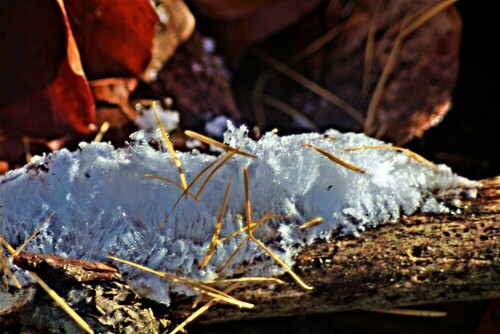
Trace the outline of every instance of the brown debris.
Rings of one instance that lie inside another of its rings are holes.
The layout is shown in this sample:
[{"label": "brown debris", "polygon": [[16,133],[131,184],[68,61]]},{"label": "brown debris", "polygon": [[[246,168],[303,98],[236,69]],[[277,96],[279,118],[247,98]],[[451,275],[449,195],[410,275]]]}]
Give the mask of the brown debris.
[{"label": "brown debris", "polygon": [[151,84],[151,93],[158,96],[171,96],[181,114],[181,127],[196,130],[203,129],[206,122],[219,115],[223,115],[235,121],[239,121],[239,114],[236,107],[227,75],[222,63],[222,59],[213,53],[212,46],[206,46],[214,42],[206,39],[199,33],[195,32],[190,39],[181,45],[166,65],[158,74],[157,80]]},{"label": "brown debris", "polygon": [[89,82],[92,92],[97,104],[96,117],[96,123],[101,124],[107,120],[110,124],[110,128],[121,128],[130,122],[135,120],[137,116],[137,113],[135,109],[131,107],[129,99],[130,94],[137,88],[138,82],[137,78],[105,78],[107,79],[94,80]]},{"label": "brown debris", "polygon": [[101,281],[107,281],[120,278],[119,270],[111,265],[102,262],[88,261],[79,259],[67,258],[51,254],[39,254],[22,251],[19,255],[15,256],[13,260],[14,264],[23,269],[31,271],[46,277],[62,277],[80,282]]}]

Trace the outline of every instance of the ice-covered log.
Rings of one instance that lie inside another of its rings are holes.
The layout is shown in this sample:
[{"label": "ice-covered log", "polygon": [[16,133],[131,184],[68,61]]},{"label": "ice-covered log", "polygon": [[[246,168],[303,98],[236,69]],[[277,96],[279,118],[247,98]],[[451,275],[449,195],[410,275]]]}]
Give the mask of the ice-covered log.
[{"label": "ice-covered log", "polygon": [[[256,142],[248,138],[245,127],[237,129],[230,125],[225,135],[225,143],[258,156],[253,158],[236,154],[216,172],[197,201],[190,196],[181,199],[162,228],[161,223],[182,193],[177,186],[157,179],[145,178],[144,174],[152,174],[177,181],[179,176],[169,153],[155,149],[152,143],[162,140],[146,132],[135,133],[128,148],[116,149],[105,143],[81,144],[80,150],[73,152],[62,150],[37,159],[23,168],[8,173],[0,179],[1,232],[5,239],[14,245],[21,244],[52,211],[56,214],[38,236],[28,245],[27,250],[90,260],[104,260],[110,254],[162,271],[199,280],[210,280],[235,274],[246,275],[277,276],[285,271],[254,243],[248,242],[220,276],[216,272],[247,234],[243,233],[223,243],[218,243],[211,260],[204,269],[198,269],[210,243],[228,179],[232,179],[229,199],[222,225],[221,238],[243,227],[245,223],[245,207],[242,169],[247,166],[250,172],[250,193],[254,221],[268,212],[289,217],[266,222],[254,233],[286,263],[292,267],[300,250],[313,244],[330,240],[336,235],[362,236],[365,230],[419,212],[446,213],[451,211],[441,200],[446,196],[455,196],[462,191],[474,192],[478,184],[456,175],[445,165],[431,166],[398,151],[382,149],[345,150],[349,148],[386,144],[360,134],[342,134],[332,130],[326,134],[307,134],[284,137],[269,133]],[[193,295],[187,287],[166,284],[157,277],[122,265],[127,280],[141,295],[169,305],[171,293]],[[179,154],[188,181],[214,160],[215,156],[193,152]],[[363,172],[356,171],[334,162],[307,144],[319,147]],[[303,230],[297,227],[314,217],[322,217],[325,223]],[[191,190],[194,194],[203,181],[199,181]]]}]

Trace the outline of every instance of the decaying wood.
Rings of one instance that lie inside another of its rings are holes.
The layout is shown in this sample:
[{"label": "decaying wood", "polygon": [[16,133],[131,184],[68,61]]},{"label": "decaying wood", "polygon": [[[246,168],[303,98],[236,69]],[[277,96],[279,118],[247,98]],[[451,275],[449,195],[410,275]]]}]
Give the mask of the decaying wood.
[{"label": "decaying wood", "polygon": [[52,254],[39,254],[22,251],[20,254],[14,257],[13,262],[20,268],[41,274],[47,274],[53,277],[63,276],[67,279],[71,279],[80,282],[86,282],[107,280],[108,281],[120,278],[118,270],[115,266],[100,262],[95,262],[78,259],[60,257]]},{"label": "decaying wood", "polygon": [[[389,308],[441,302],[480,300],[500,297],[500,225],[500,177],[482,182],[483,186],[476,199],[463,198],[453,204],[460,208],[452,214],[420,214],[402,218],[397,222],[366,231],[359,238],[335,236],[330,242],[319,242],[305,248],[297,255],[295,270],[306,283],[315,287],[312,291],[302,290],[287,276],[281,277],[289,283],[282,285],[243,286],[231,293],[236,298],[257,304],[253,310],[242,310],[226,305],[215,305],[199,320],[203,323],[324,312],[382,307]],[[153,333],[172,329],[193,312],[192,299],[175,298],[169,309],[141,299],[125,284],[115,277],[105,282],[82,283],[60,279],[52,282],[58,290],[97,331],[125,332],[129,331]],[[0,324],[23,324],[23,329],[35,324],[56,332],[62,328],[70,332],[78,331],[76,326],[40,291],[28,305],[7,316],[0,317]],[[52,275],[48,269],[46,275]]]}]

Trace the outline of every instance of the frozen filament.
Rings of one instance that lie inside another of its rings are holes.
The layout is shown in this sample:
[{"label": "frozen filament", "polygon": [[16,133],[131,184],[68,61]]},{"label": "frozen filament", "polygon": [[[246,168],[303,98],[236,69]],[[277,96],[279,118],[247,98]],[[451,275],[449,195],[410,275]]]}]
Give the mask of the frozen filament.
[{"label": "frozen filament", "polygon": [[[440,201],[441,195],[449,190],[478,187],[476,183],[456,175],[447,166],[439,165],[434,168],[407,154],[393,149],[367,149],[388,144],[361,134],[341,133],[330,129],[325,135],[315,133],[281,137],[269,132],[256,142],[247,137],[248,129],[228,124],[229,129],[224,136],[224,158],[195,152],[185,153],[158,152],[150,143],[161,141],[161,133],[140,131],[132,135],[129,147],[117,149],[107,143],[82,143],[75,153],[64,149],[42,157],[34,157],[33,162],[0,178],[0,202],[3,238],[17,247],[52,212],[56,213],[26,247],[28,251],[100,261],[107,260],[108,254],[161,272],[199,282],[228,278],[234,275],[275,277],[285,273],[284,267],[269,256],[269,251],[289,268],[293,268],[295,254],[304,246],[318,239],[330,239],[335,232],[356,235],[367,229],[419,211],[432,212],[445,212],[449,209]],[[144,296],[169,305],[171,293],[191,295],[195,293],[192,289],[125,264],[118,264],[129,283]],[[247,222],[243,173],[248,168],[251,216]],[[234,252],[233,257],[219,276],[217,272]],[[193,181],[205,169],[204,180]],[[250,234],[260,243],[249,241],[243,242]],[[210,258],[199,268],[208,253]],[[362,148],[354,152],[346,149]]]}]

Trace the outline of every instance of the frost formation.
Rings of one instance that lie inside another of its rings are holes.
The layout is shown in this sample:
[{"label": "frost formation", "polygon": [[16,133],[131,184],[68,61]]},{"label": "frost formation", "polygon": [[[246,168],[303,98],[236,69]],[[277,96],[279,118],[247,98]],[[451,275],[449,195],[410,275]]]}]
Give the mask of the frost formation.
[{"label": "frost formation", "polygon": [[[422,210],[429,212],[443,212],[448,210],[434,194],[450,189],[478,187],[476,183],[455,175],[447,166],[441,165],[434,169],[399,152],[385,149],[376,149],[347,152],[344,148],[385,144],[381,141],[359,134],[328,131],[326,136],[315,133],[281,137],[269,132],[257,142],[247,138],[247,129],[229,124],[224,139],[227,144],[257,155],[257,159],[236,155],[213,176],[198,201],[183,198],[162,230],[157,229],[182,191],[174,185],[143,176],[148,173],[179,181],[177,170],[169,153],[156,151],[148,142],[157,135],[143,131],[133,134],[130,147],[116,150],[108,143],[82,143],[76,153],[63,149],[42,157],[20,169],[12,171],[0,178],[0,201],[3,226],[2,234],[12,245],[18,245],[32,234],[34,229],[53,211],[57,214],[25,250],[93,260],[110,261],[105,257],[110,254],[162,271],[199,280],[217,279],[216,271],[245,237],[244,233],[217,246],[211,261],[203,270],[197,269],[208,248],[228,179],[232,180],[229,200],[220,236],[226,236],[245,225],[243,167],[248,166],[250,174],[250,191],[254,221],[268,212],[291,217],[264,223],[254,235],[264,242],[288,265],[293,265],[293,257],[302,245],[308,244],[319,238],[329,239],[335,231],[353,234]],[[228,276],[235,273],[271,276],[282,274],[283,270],[252,242],[248,242],[223,273]],[[121,265],[130,284],[146,297],[168,304],[171,292],[193,294],[187,287],[167,284],[155,276]],[[194,152],[179,154],[188,182],[217,157]],[[305,143],[315,145],[366,171],[360,174],[334,163],[311,148],[303,147]],[[300,231],[298,226],[314,217],[323,217],[325,223]],[[196,192],[201,180],[191,190]]]}]

